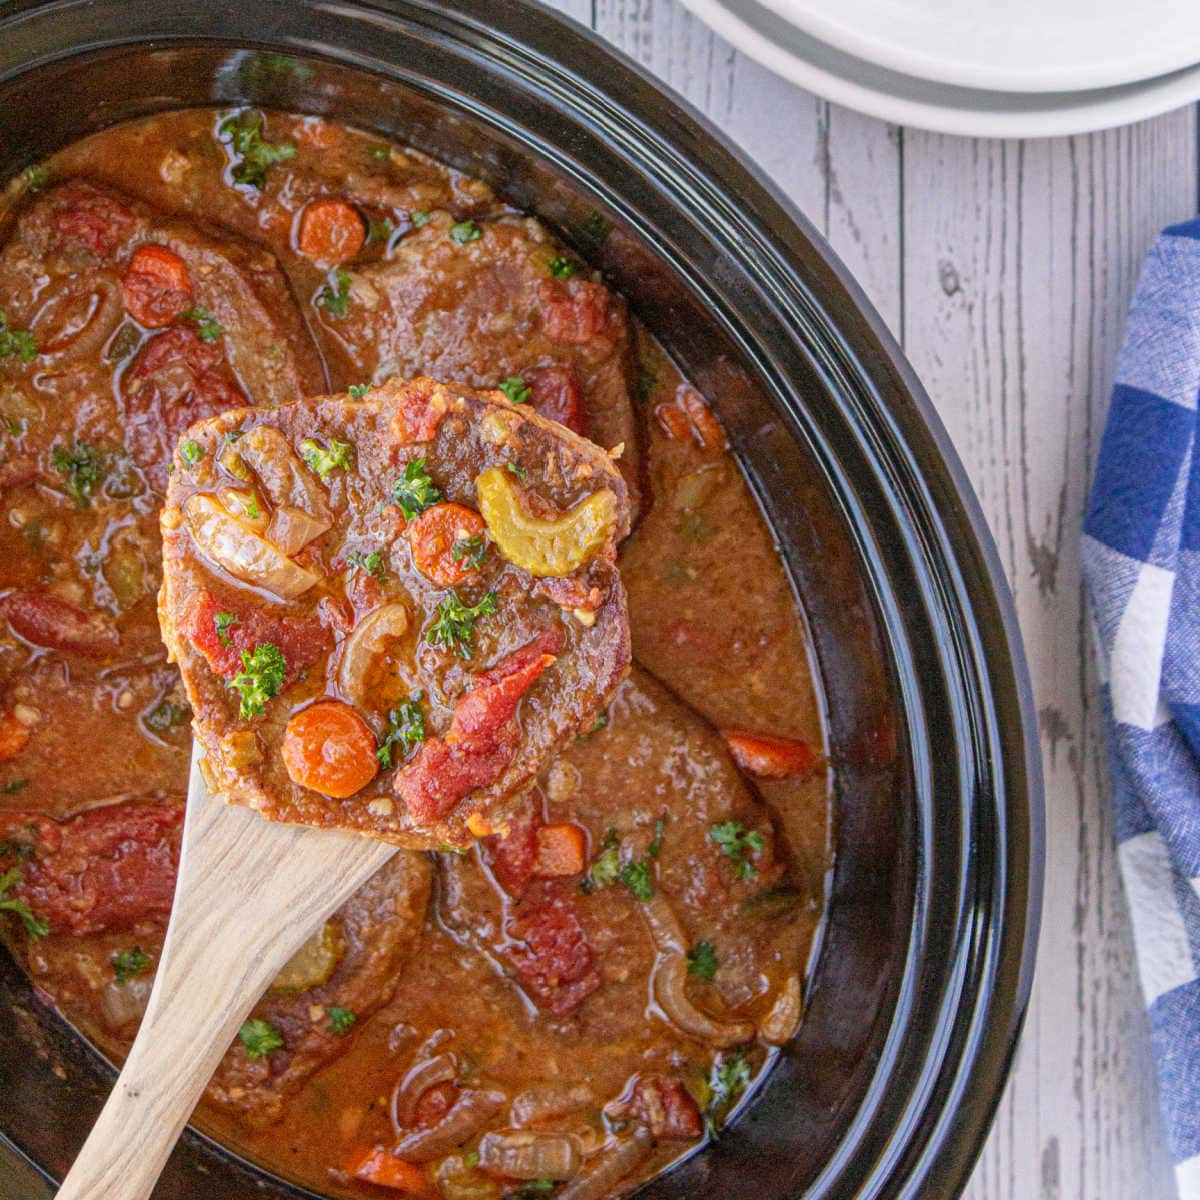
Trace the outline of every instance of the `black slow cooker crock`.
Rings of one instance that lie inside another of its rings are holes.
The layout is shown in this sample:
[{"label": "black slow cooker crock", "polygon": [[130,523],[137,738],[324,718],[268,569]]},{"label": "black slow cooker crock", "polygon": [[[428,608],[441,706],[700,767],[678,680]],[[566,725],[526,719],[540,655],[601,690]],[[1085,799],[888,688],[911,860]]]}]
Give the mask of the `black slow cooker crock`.
[{"label": "black slow cooker crock", "polygon": [[[601,269],[719,410],[778,538],[809,621],[827,708],[836,779],[836,864],[829,882],[829,914],[808,982],[806,1018],[798,1035],[721,1139],[643,1188],[645,1198],[952,1197],[964,1184],[998,1102],[1029,993],[1040,905],[1043,843],[1038,745],[1017,627],[996,554],[961,467],[919,383],[859,289],[810,225],[695,113],[590,33],[526,0],[376,0],[11,0],[0,6],[0,179],[113,122],[181,106],[253,104],[322,114],[405,141],[488,182],[517,206],[538,213]],[[0,951],[0,1200],[42,1200],[76,1153],[114,1077],[110,1066],[36,997],[15,965]],[[308,1196],[188,1132],[155,1196],[244,1198]]]}]

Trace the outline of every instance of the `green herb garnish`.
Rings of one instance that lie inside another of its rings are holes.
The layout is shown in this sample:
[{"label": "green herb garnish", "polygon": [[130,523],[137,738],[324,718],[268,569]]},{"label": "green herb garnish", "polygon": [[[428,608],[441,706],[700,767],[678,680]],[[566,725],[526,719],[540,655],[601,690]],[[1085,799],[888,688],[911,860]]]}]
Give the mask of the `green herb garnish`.
[{"label": "green herb garnish", "polygon": [[406,464],[403,476],[393,484],[393,502],[399,506],[407,520],[412,520],[441,499],[441,494],[425,470],[425,458],[412,459]]},{"label": "green herb garnish", "polygon": [[710,981],[714,979],[718,966],[718,960],[712,945],[706,941],[702,941],[690,950],[687,955],[688,972]]},{"label": "green herb garnish", "polygon": [[223,328],[215,319],[207,309],[201,306],[195,306],[184,311],[179,319],[195,323],[197,336],[203,341],[212,342],[218,339],[223,333]]},{"label": "green herb garnish", "polygon": [[382,768],[389,769],[393,766],[393,746],[398,746],[405,757],[426,738],[424,718],[420,705],[423,695],[422,691],[418,690],[396,708],[389,712],[388,727],[383,740],[376,753]]},{"label": "green herb garnish", "polygon": [[223,612],[214,614],[214,624],[219,641],[222,646],[231,646],[231,638],[229,632],[230,628],[239,623],[239,618],[233,613]]},{"label": "green herb garnish", "polygon": [[280,1030],[272,1023],[259,1019],[250,1019],[239,1030],[239,1037],[245,1047],[248,1057],[254,1060],[261,1058],[282,1047],[284,1043]]},{"label": "green herb garnish", "polygon": [[38,352],[37,341],[29,331],[9,329],[5,311],[0,308],[0,358],[13,357],[19,362],[24,363],[31,362]]},{"label": "green herb garnish", "polygon": [[523,483],[527,481],[527,473],[524,468],[512,462],[509,462],[505,464],[507,470]]},{"label": "green herb garnish", "polygon": [[394,223],[389,217],[369,219],[367,240],[372,243],[387,242],[391,237],[395,229]]},{"label": "green herb garnish", "polygon": [[756,831],[746,831],[740,822],[731,820],[713,825],[709,831],[709,840],[715,844],[734,862],[736,874],[742,879],[749,879],[757,876],[757,871],[752,862],[748,860],[747,854],[760,852],[763,847],[762,836]]},{"label": "green herb garnish", "polygon": [[190,439],[186,439],[181,442],[179,450],[180,456],[186,466],[192,467],[203,457],[205,452],[198,442]]},{"label": "green herb garnish", "polygon": [[723,1054],[714,1062],[708,1082],[709,1098],[705,1107],[704,1122],[710,1137],[716,1137],[718,1118],[728,1111],[749,1085],[751,1078],[751,1067],[743,1052],[738,1051],[726,1058]]},{"label": "green herb garnish", "polygon": [[6,781],[3,785],[0,785],[0,794],[5,795],[11,795],[19,793],[29,786],[30,781],[26,778],[19,778]]},{"label": "green herb garnish", "polygon": [[556,256],[548,263],[548,269],[556,278],[567,279],[573,276],[578,269],[575,263],[562,256]]},{"label": "green herb garnish", "polygon": [[55,446],[52,451],[52,462],[55,468],[66,477],[66,490],[74,499],[79,508],[89,507],[91,494],[96,486],[103,478],[105,473],[104,460],[96,448],[79,440],[72,451],[62,446]]},{"label": "green herb garnish", "polygon": [[240,694],[241,700],[239,711],[240,718],[245,720],[264,712],[266,702],[276,696],[282,687],[287,671],[286,660],[277,646],[269,642],[258,643],[253,652],[242,650],[241,655],[242,670],[226,685]]},{"label": "green herb garnish", "polygon": [[26,167],[22,172],[22,176],[29,191],[40,191],[45,187],[49,179],[48,169],[43,164],[33,164]]},{"label": "green herb garnish", "polygon": [[328,1031],[341,1036],[347,1034],[356,1021],[356,1014],[350,1009],[338,1006],[330,1006],[326,1011],[329,1020]]},{"label": "green herb garnish", "polygon": [[349,396],[353,399],[362,399],[370,390],[372,384],[366,383],[360,384],[353,384],[348,387],[347,391]]},{"label": "green herb garnish", "polygon": [[231,177],[235,183],[261,190],[265,186],[267,169],[274,164],[292,159],[296,153],[296,145],[287,142],[271,143],[263,139],[264,118],[262,113],[249,110],[226,117],[218,127],[218,134],[230,149],[237,160],[232,166]]},{"label": "green herb garnish", "polygon": [[23,879],[23,871],[18,867],[14,867],[0,875],[0,911],[10,911],[17,915],[29,936],[35,939],[45,936],[50,930],[47,922],[34,914],[24,900],[18,897],[5,895],[9,890]]},{"label": "green herb garnish", "polygon": [[454,562],[464,564],[466,570],[479,570],[486,556],[489,544],[484,534],[480,533],[465,539],[458,540],[453,544],[451,554]]},{"label": "green herb garnish", "polygon": [[653,895],[653,877],[649,859],[632,860],[620,869],[619,877],[636,899],[642,902],[649,901]]},{"label": "green herb garnish", "polygon": [[607,831],[602,843],[600,852],[589,871],[580,884],[580,890],[589,895],[596,890],[610,885],[620,877],[621,868],[619,858],[619,833],[615,827],[610,827]]},{"label": "green herb garnish", "polygon": [[520,405],[528,402],[531,395],[531,390],[522,377],[509,377],[499,384],[499,388],[513,405]]},{"label": "green herb garnish", "polygon": [[135,946],[130,950],[119,952],[113,955],[111,960],[116,982],[123,983],[129,979],[141,975],[146,969],[149,963],[149,959],[139,946]]},{"label": "green herb garnish", "polygon": [[368,148],[368,153],[371,158],[377,160],[385,160],[390,158],[390,148],[383,146],[374,146]]},{"label": "green herb garnish", "polygon": [[315,303],[326,310],[334,319],[345,318],[349,310],[351,278],[347,272],[339,268],[335,268],[327,274],[326,281],[316,296]]},{"label": "green herb garnish", "polygon": [[333,439],[329,441],[328,447],[322,447],[314,438],[304,438],[300,447],[302,458],[318,475],[323,482],[334,469],[350,470],[352,463],[353,448],[351,444]]},{"label": "green herb garnish", "polygon": [[430,221],[430,214],[423,210],[414,210],[409,213],[410,220],[414,228],[422,228]]},{"label": "green herb garnish", "polygon": [[347,563],[352,567],[363,570],[374,577],[381,580],[385,579],[387,575],[381,551],[376,550],[364,554],[362,551],[354,550],[347,555]]},{"label": "green herb garnish", "polygon": [[179,705],[169,701],[163,701],[154,707],[145,717],[145,725],[156,733],[163,733],[187,722],[191,716],[191,709],[184,705]]},{"label": "green herb garnish", "polygon": [[450,226],[449,237],[459,245],[479,240],[482,236],[482,230],[474,220],[466,220]]},{"label": "green herb garnish", "polygon": [[496,611],[497,592],[489,592],[476,606],[465,606],[453,590],[450,595],[438,605],[436,619],[426,632],[426,638],[430,643],[455,654],[462,659],[471,659],[473,652],[473,641],[476,621],[482,616],[491,615]]}]

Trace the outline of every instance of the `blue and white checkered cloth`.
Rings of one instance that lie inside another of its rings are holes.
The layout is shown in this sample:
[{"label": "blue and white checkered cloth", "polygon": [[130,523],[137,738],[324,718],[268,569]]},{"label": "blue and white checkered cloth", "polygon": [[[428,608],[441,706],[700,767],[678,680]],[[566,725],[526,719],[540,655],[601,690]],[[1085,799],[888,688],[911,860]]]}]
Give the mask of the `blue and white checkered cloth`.
[{"label": "blue and white checkered cloth", "polygon": [[1197,439],[1200,392],[1200,218],[1165,230],[1153,248],[1139,281],[1118,363],[1110,411],[1084,527],[1083,566],[1096,627],[1121,871],[1131,912],[1140,977],[1149,1014],[1165,1127],[1182,1200],[1200,1200],[1200,444]]}]

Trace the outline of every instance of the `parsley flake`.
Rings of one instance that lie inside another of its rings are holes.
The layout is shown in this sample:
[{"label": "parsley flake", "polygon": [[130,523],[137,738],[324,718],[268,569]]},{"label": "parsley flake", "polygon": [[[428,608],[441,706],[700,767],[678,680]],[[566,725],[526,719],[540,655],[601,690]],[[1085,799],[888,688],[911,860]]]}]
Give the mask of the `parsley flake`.
[{"label": "parsley flake", "polygon": [[710,1136],[715,1138],[718,1118],[731,1109],[751,1081],[751,1065],[741,1051],[728,1057],[722,1055],[714,1062],[708,1082],[709,1098],[705,1107],[704,1122]]},{"label": "parsley flake", "polygon": [[28,787],[30,782],[27,778],[18,778],[6,781],[3,785],[0,785],[0,795],[11,795],[16,794]]},{"label": "parsley flake", "polygon": [[425,458],[412,459],[406,464],[403,476],[393,484],[393,502],[399,506],[407,520],[412,520],[441,499],[441,494],[425,470]]},{"label": "parsley flake", "polygon": [[763,847],[762,836],[756,831],[746,831],[740,822],[731,820],[711,826],[708,837],[735,865],[735,872],[739,878],[746,879],[754,878],[757,874],[757,870],[747,856],[761,851]]},{"label": "parsley flake", "polygon": [[453,561],[464,565],[464,570],[479,570],[487,554],[489,544],[484,534],[480,533],[454,542],[451,552]]},{"label": "parsley flake", "polygon": [[185,705],[180,705],[170,701],[163,701],[148,712],[144,719],[146,726],[156,733],[164,733],[187,722],[191,716],[191,709]]},{"label": "parsley flake", "polygon": [[201,306],[197,306],[184,310],[179,319],[195,323],[197,336],[203,341],[208,342],[216,341],[223,333],[223,328],[207,309]]},{"label": "parsley flake", "polygon": [[574,262],[562,256],[556,256],[548,263],[548,268],[552,275],[560,279],[569,279],[579,270]]},{"label": "parsley flake", "polygon": [[329,1020],[328,1031],[344,1037],[356,1021],[356,1014],[350,1009],[338,1006],[330,1006],[326,1011]]},{"label": "parsley flake", "polygon": [[527,403],[531,396],[531,390],[522,377],[509,377],[499,384],[499,389],[513,405],[519,405]]},{"label": "parsley flake", "polygon": [[710,981],[714,979],[718,966],[718,960],[712,945],[706,941],[702,941],[688,951],[687,956],[688,972]]},{"label": "parsley flake", "polygon": [[180,456],[186,466],[192,467],[203,457],[205,452],[198,442],[191,439],[186,439],[181,442],[179,450]]},{"label": "parsley flake", "polygon": [[24,900],[18,897],[5,895],[9,890],[23,879],[23,871],[18,867],[14,867],[0,875],[0,911],[10,911],[17,915],[29,936],[34,939],[45,936],[49,931],[49,925],[44,919],[35,915]]},{"label": "parsley flake", "polygon": [[290,142],[272,143],[263,139],[264,118],[262,113],[249,110],[227,116],[218,127],[218,135],[233,159],[230,176],[234,183],[260,190],[265,186],[267,169],[274,164],[292,159],[296,153],[296,146]]},{"label": "parsley flake", "polygon": [[526,482],[527,478],[527,473],[525,469],[512,462],[506,463],[506,469],[522,483]]},{"label": "parsley flake", "polygon": [[123,983],[129,979],[141,975],[146,969],[149,963],[149,958],[139,946],[134,946],[131,950],[123,951],[114,954],[111,959],[116,982]]},{"label": "parsley flake", "polygon": [[382,769],[390,769],[393,764],[393,746],[399,746],[402,754],[407,757],[411,751],[426,738],[423,713],[419,704],[424,694],[418,690],[389,713],[388,727],[383,740],[376,753]]},{"label": "parsley flake", "polygon": [[597,857],[589,871],[580,884],[580,889],[586,894],[590,894],[596,890],[610,885],[619,878],[621,870],[619,858],[619,833],[615,827],[610,827],[606,832],[601,847],[601,852]]},{"label": "parsley flake", "polygon": [[239,619],[234,613],[223,612],[214,614],[214,626],[221,646],[231,646],[231,638],[229,631],[233,626],[239,623]]},{"label": "parsley flake", "polygon": [[370,391],[371,385],[368,383],[353,384],[348,387],[347,391],[349,396],[353,399],[361,399]]},{"label": "parsley flake", "polygon": [[347,555],[347,562],[349,566],[366,571],[370,575],[380,580],[386,579],[387,575],[381,551],[376,550],[366,553],[355,549]]},{"label": "parsley flake", "polygon": [[449,232],[450,239],[460,245],[482,239],[482,230],[474,220],[465,220],[451,226]]},{"label": "parsley flake", "polygon": [[22,363],[28,363],[38,354],[37,341],[29,331],[9,329],[5,311],[0,308],[0,358],[11,357]]},{"label": "parsley flake", "polygon": [[394,222],[388,217],[381,218],[371,218],[368,223],[367,241],[371,243],[388,242],[395,230]]},{"label": "parsley flake", "polygon": [[323,447],[312,437],[303,439],[300,448],[302,457],[309,467],[315,471],[323,482],[327,480],[328,475],[335,469],[349,470],[352,465],[352,456],[353,448],[351,444],[334,439],[330,440],[327,447]]},{"label": "parsley flake", "polygon": [[23,170],[22,175],[28,190],[34,192],[42,190],[49,181],[49,171],[43,164],[32,164]]},{"label": "parsley flake", "polygon": [[463,659],[470,659],[473,654],[473,642],[476,622],[481,616],[493,614],[496,610],[497,592],[488,592],[479,603],[473,606],[465,606],[453,590],[448,597],[438,605],[436,619],[426,632],[426,638],[430,643],[454,654]]},{"label": "parsley flake", "polygon": [[273,1023],[260,1019],[251,1019],[244,1023],[239,1031],[239,1037],[245,1047],[248,1057],[255,1061],[282,1047],[284,1043],[280,1030]]},{"label": "parsley flake", "polygon": [[287,665],[283,654],[275,644],[268,642],[258,644],[252,652],[244,649],[241,653],[242,670],[226,685],[231,689],[236,690],[241,697],[239,717],[244,720],[260,714],[265,710],[265,703],[279,693],[287,673]]},{"label": "parsley flake", "polygon": [[52,451],[52,465],[66,477],[66,490],[74,499],[78,508],[90,507],[92,493],[97,484],[101,482],[105,474],[104,460],[96,448],[79,440],[72,451],[63,446],[55,446]]},{"label": "parsley flake", "polygon": [[414,210],[409,213],[410,220],[414,228],[418,229],[423,227],[430,221],[430,214],[423,210]]},{"label": "parsley flake", "polygon": [[387,160],[390,156],[390,149],[385,146],[373,146],[368,149],[368,153],[371,158],[377,160]]},{"label": "parsley flake", "polygon": [[330,316],[336,319],[344,318],[349,312],[351,277],[347,272],[339,268],[335,268],[328,273],[325,283],[316,295],[315,303],[326,310]]},{"label": "parsley flake", "polygon": [[649,859],[632,860],[620,869],[619,877],[636,899],[643,903],[649,901],[653,895],[653,878]]}]

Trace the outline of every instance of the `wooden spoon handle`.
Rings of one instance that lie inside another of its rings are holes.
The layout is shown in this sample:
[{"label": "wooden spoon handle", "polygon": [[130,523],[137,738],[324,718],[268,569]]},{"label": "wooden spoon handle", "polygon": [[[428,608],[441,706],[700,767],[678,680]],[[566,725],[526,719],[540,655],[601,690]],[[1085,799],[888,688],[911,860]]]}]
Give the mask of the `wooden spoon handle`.
[{"label": "wooden spoon handle", "polygon": [[247,809],[230,807],[208,794],[194,758],[174,906],[149,1003],[136,1040],[111,1095],[58,1194],[58,1200],[139,1200],[148,1197],[185,1123],[246,1015],[285,962],[331,913],[395,853],[395,847],[352,836],[270,823]]}]

